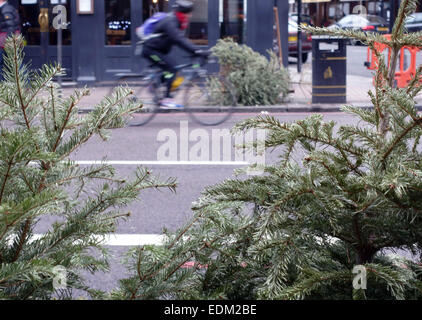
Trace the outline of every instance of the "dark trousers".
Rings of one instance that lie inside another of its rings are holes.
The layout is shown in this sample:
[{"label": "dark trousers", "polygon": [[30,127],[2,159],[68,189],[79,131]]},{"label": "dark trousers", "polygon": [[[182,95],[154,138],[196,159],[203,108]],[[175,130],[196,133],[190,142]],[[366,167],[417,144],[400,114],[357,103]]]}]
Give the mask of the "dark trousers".
[{"label": "dark trousers", "polygon": [[175,67],[176,66],[176,62],[170,55],[166,55],[156,50],[150,48],[144,45],[142,56],[154,65],[160,67],[164,72],[162,82],[166,83],[166,98],[172,97],[170,95],[172,85],[176,77],[177,71]]}]

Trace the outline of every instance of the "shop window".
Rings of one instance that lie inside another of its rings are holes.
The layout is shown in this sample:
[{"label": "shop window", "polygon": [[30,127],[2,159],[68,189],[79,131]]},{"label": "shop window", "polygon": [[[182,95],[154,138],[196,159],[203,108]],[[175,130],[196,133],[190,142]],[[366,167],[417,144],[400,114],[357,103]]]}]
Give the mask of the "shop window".
[{"label": "shop window", "polygon": [[246,12],[246,0],[220,0],[220,16],[219,20],[220,24],[220,34],[221,38],[226,38],[230,37],[235,41],[239,43],[244,43],[245,41]]},{"label": "shop window", "polygon": [[193,42],[198,45],[208,45],[208,0],[195,0],[195,7],[190,20],[189,28],[187,32],[189,38]]},{"label": "shop window", "polygon": [[105,23],[106,31],[106,45],[131,45],[131,9],[130,0],[105,0],[105,15],[106,19]]},{"label": "shop window", "polygon": [[67,13],[66,22],[68,23],[67,28],[62,30],[62,45],[71,45],[71,11],[70,0],[50,0],[49,17],[49,21],[50,25],[49,32],[49,45],[57,45],[57,30],[53,27],[53,22],[56,16],[53,12],[54,5],[63,5],[66,9],[66,15]]},{"label": "shop window", "polygon": [[31,45],[38,46],[41,44],[41,40],[40,27],[38,21],[39,10],[39,5],[37,1],[23,0],[20,1],[19,12],[21,23],[21,32],[24,37],[26,45]]},{"label": "shop window", "polygon": [[147,20],[147,19],[153,15],[158,12],[166,12],[170,11],[170,7],[169,2],[168,0],[144,0],[143,3],[143,21]]}]

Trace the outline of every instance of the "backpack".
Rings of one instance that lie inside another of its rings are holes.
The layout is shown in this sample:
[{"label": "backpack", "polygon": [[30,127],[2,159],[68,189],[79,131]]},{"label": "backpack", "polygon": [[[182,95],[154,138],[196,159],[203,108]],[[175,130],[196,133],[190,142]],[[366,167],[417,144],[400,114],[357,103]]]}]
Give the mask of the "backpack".
[{"label": "backpack", "polygon": [[141,26],[136,29],[136,34],[140,40],[141,44],[150,39],[161,36],[163,34],[158,34],[153,32],[157,23],[163,19],[168,16],[168,14],[163,12],[157,12],[152,16],[145,21]]}]

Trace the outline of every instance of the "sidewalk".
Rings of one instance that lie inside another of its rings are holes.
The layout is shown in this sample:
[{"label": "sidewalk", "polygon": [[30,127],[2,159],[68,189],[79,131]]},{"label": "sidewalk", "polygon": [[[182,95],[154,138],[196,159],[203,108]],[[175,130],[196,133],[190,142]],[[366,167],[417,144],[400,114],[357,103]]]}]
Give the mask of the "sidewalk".
[{"label": "sidewalk", "polygon": [[[311,64],[303,65],[302,73],[298,75],[296,65],[289,67],[289,70],[292,82],[292,88],[295,92],[290,94],[286,99],[286,106],[290,111],[294,111],[298,109],[305,109],[311,111],[338,111],[342,104],[312,104],[312,68]],[[350,105],[358,107],[367,107],[371,108],[373,106],[368,95],[368,91],[374,91],[373,79],[369,77],[351,75],[347,75],[346,81],[347,87],[346,91],[347,95],[345,105]],[[422,96],[418,96],[416,99],[419,110],[422,110]]]},{"label": "sidewalk", "polygon": [[[342,104],[312,104],[312,68],[310,63],[303,65],[302,74],[297,74],[296,65],[289,66],[289,70],[292,82],[291,90],[295,91],[287,95],[283,104],[268,106],[239,106],[235,108],[235,112],[260,112],[264,111],[281,112],[339,112]],[[359,107],[371,108],[372,105],[367,92],[374,89],[372,78],[360,76],[347,75],[347,100],[346,105],[351,105]],[[91,92],[90,96],[84,98],[79,105],[81,113],[89,112],[101,99],[109,93],[111,87],[105,86],[90,87]],[[75,89],[71,87],[64,87],[63,91],[65,96],[70,95]],[[422,110],[422,95],[416,99],[419,110]]]}]

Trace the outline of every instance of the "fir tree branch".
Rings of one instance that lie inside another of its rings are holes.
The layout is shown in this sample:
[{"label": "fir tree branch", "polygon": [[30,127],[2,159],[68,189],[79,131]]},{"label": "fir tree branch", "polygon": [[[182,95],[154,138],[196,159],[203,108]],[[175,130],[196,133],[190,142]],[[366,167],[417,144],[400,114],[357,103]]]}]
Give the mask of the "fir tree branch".
[{"label": "fir tree branch", "polygon": [[7,162],[7,170],[1,187],[0,192],[0,204],[2,203],[4,191],[6,186],[7,180],[9,179],[10,175],[10,171],[12,167],[13,163],[13,160]]},{"label": "fir tree branch", "polygon": [[[143,282],[149,279],[151,279],[155,277],[163,270],[167,269],[171,264],[175,262],[178,257],[175,257],[174,259],[168,262],[161,265],[156,271],[152,271],[152,273],[140,277],[139,282],[139,283],[135,289],[132,293],[130,300],[133,300],[141,296],[136,295],[137,292],[142,285]],[[187,262],[193,257],[193,254],[190,254],[190,255],[177,265],[163,281],[165,282],[166,281]],[[157,261],[152,267],[151,269],[153,269],[157,266],[159,262]],[[198,249],[202,251],[203,248]]]},{"label": "fir tree branch", "polygon": [[363,242],[361,233],[361,229],[359,223],[359,215],[355,215],[357,214],[353,215],[352,222],[354,230],[354,234],[356,238],[358,241],[358,254],[356,258],[357,259],[357,263],[360,264],[362,259],[362,253],[360,248],[364,247],[363,246]]},{"label": "fir tree branch", "polygon": [[12,262],[14,262],[18,259],[22,249],[24,245],[27,240],[27,235],[30,229],[31,223],[32,223],[31,219],[27,219],[25,222],[23,230],[23,232],[20,236],[19,234],[19,245],[17,249],[13,258],[12,257]]},{"label": "fir tree branch", "polygon": [[[98,180],[102,180],[111,182],[116,183],[124,183],[125,181],[126,180],[112,178],[101,176],[97,176],[92,173],[93,172],[87,172],[89,173],[84,173],[79,175],[75,175],[66,177],[59,180],[55,180],[48,183],[44,185],[44,188],[49,188],[54,186],[55,185],[61,185],[65,183],[70,182],[77,179],[82,179],[86,178],[87,179]],[[103,169],[102,167],[100,170]]]},{"label": "fir tree branch", "polygon": [[19,74],[19,60],[18,62],[19,51],[18,38],[14,37],[12,39],[14,55],[13,54],[14,64],[14,75],[15,79],[14,79],[17,86],[17,91],[20,103],[21,110],[25,121],[26,126],[29,131],[30,127],[30,126],[26,112],[26,109],[23,97]]},{"label": "fir tree branch", "polygon": [[293,285],[293,286],[282,291],[278,298],[284,299],[285,298],[289,299],[302,298],[318,288],[323,285],[327,285],[329,283],[333,281],[350,281],[352,278],[352,273],[348,270],[342,270],[330,272],[322,272],[317,274],[313,269],[309,276],[305,278],[301,279],[301,281]]},{"label": "fir tree branch", "polygon": [[383,153],[382,159],[385,163],[385,161],[391,153],[394,150],[398,143],[400,143],[407,134],[413,130],[416,126],[420,126],[422,123],[422,118],[420,118],[415,121],[403,131],[400,135],[396,137],[384,154]]},{"label": "fir tree branch", "polygon": [[389,94],[389,96],[395,104],[397,106],[410,117],[411,117],[414,122],[418,122],[419,120],[419,116],[418,118],[417,114],[416,110],[411,110],[415,112],[410,112],[407,108],[403,106],[402,102],[397,94],[394,94],[398,92],[391,92],[391,94]]},{"label": "fir tree branch", "polygon": [[3,197],[6,185],[7,182],[10,177],[10,172],[15,163],[14,163],[16,155],[25,147],[25,144],[23,143],[18,146],[18,147],[11,156],[11,157],[7,163],[7,168],[6,172],[0,191],[0,204],[2,203],[3,199]]},{"label": "fir tree branch", "polygon": [[[392,42],[394,42],[398,41],[399,35],[400,37],[403,33],[405,26],[405,19],[416,10],[417,0],[402,0],[400,6],[395,22],[393,28],[391,36]],[[395,72],[395,67],[394,70]]]},{"label": "fir tree branch", "polygon": [[15,106],[10,103],[4,100],[0,97],[0,103],[1,103],[11,108],[15,108],[13,107]]},{"label": "fir tree branch", "polygon": [[178,242],[192,227],[202,216],[202,213],[198,214],[197,214],[193,220],[180,232],[179,233],[178,235],[167,247],[168,250],[172,249]]},{"label": "fir tree branch", "polygon": [[[319,136],[313,136],[310,134],[305,132],[297,133],[293,132],[290,125],[286,123],[281,123],[273,117],[268,116],[264,117],[259,115],[256,119],[248,120],[236,125],[233,129],[233,132],[244,130],[251,128],[259,128],[268,129],[274,131],[278,129],[294,134],[297,142],[302,138],[316,143],[320,143],[327,146],[330,146],[338,150],[345,151],[353,155],[358,157],[362,157],[364,155],[356,149],[354,150],[346,146],[342,145],[338,139],[328,140],[323,138]],[[277,146],[282,144],[285,142],[278,141]],[[273,145],[266,143],[267,148]]]},{"label": "fir tree branch", "polygon": [[72,112],[74,107],[75,107],[78,102],[79,101],[72,101],[70,105],[67,109],[65,118],[57,134],[57,137],[55,142],[51,150],[53,152],[55,152],[57,148],[58,147],[64,131],[68,123]]},{"label": "fir tree branch", "polygon": [[353,164],[345,153],[343,149],[339,149],[339,151],[341,154],[343,158],[347,163],[347,164],[351,170],[355,172],[357,175],[362,177],[363,175],[363,174],[359,169],[359,167]]},{"label": "fir tree branch", "polygon": [[125,101],[132,93],[131,90],[124,95],[108,106],[106,115],[105,113],[95,125],[95,128],[90,128],[78,142],[73,145],[70,149],[65,152],[59,152],[62,154],[59,160],[62,160],[69,156],[73,152],[82,145],[86,143],[95,133],[97,130],[107,126],[107,124],[115,118],[122,115],[130,113],[139,109],[138,107],[131,109],[123,111],[124,114],[117,115],[111,119],[107,119],[107,113],[111,111],[117,106]]},{"label": "fir tree branch", "polygon": [[61,73],[61,69],[60,66],[56,66],[55,68],[54,66],[53,72],[50,74],[48,76],[38,87],[32,94],[33,95],[29,97],[28,101],[25,106],[25,109],[27,109],[32,101],[36,98],[42,89],[56,76]]},{"label": "fir tree branch", "polygon": [[[25,209],[27,210],[20,212],[16,212],[20,214],[19,215],[16,219],[6,224],[4,229],[0,235],[0,241],[5,236],[8,231],[10,227],[14,226],[21,218],[22,217],[28,213],[38,208],[41,208],[47,205],[47,204],[54,203],[58,200],[57,197],[50,197],[52,198],[48,198],[43,201],[38,202],[31,206],[27,208]],[[41,196],[40,194],[36,194],[35,197],[38,196],[42,197]]]},{"label": "fir tree branch", "polygon": [[[52,115],[52,119],[54,127],[54,131],[57,131],[58,129],[56,118],[56,110],[55,102],[54,98],[55,98],[54,90],[53,86],[50,86],[50,95],[51,99]],[[47,131],[47,126],[45,126],[46,128]]]},{"label": "fir tree branch", "polygon": [[413,97],[416,97],[422,89],[422,86],[420,85],[419,84],[421,78],[422,70],[422,65],[419,65],[417,69],[415,74],[409,83],[407,88],[406,92]]},{"label": "fir tree branch", "polygon": [[[311,157],[307,157],[306,160],[308,161],[312,161],[321,164],[326,170],[330,176],[336,180],[338,185],[339,185],[343,192],[347,193],[350,197],[354,193],[347,189],[347,187],[344,183],[344,182],[340,180],[338,173],[339,172],[333,172],[331,168],[322,160],[318,159],[315,159]],[[358,206],[354,203],[352,204],[356,207]]]}]

